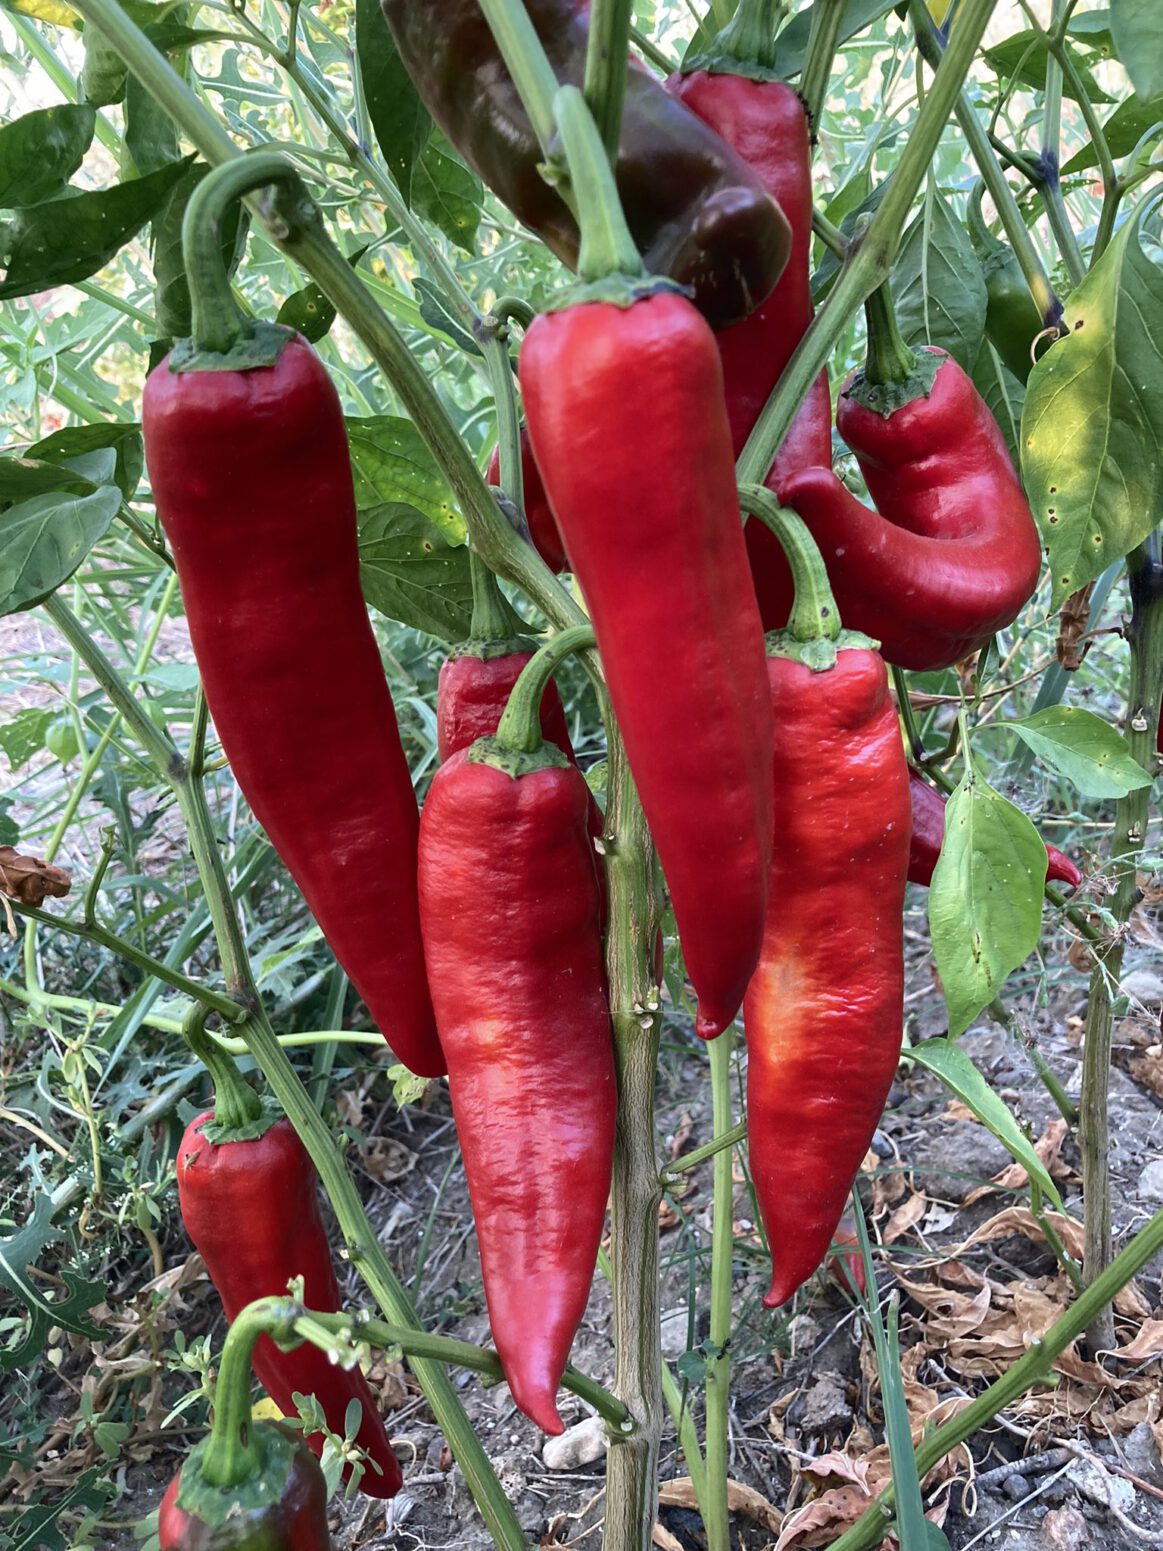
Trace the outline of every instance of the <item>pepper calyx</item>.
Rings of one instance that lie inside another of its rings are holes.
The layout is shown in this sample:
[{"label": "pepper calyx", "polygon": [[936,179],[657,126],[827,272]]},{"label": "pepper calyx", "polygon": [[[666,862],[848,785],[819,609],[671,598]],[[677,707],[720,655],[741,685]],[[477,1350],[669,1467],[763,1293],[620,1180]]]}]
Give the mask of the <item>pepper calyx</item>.
[{"label": "pepper calyx", "polygon": [[494,737],[489,736],[478,739],[470,747],[466,756],[467,763],[487,765],[515,780],[544,769],[569,768],[571,761],[554,745],[544,742],[534,751],[517,750],[507,746]]},{"label": "pepper calyx", "polygon": [[251,320],[227,350],[200,349],[192,337],[177,340],[170,351],[168,370],[175,375],[193,372],[242,372],[276,365],[282,351],[295,335],[294,329],[260,320]]},{"label": "pepper calyx", "polygon": [[235,1143],[258,1140],[284,1117],[284,1112],[276,1100],[264,1094],[260,1101],[260,1112],[254,1117],[236,1125],[227,1125],[212,1118],[199,1128],[199,1134],[214,1147]]},{"label": "pepper calyx", "polygon": [[887,419],[916,400],[929,397],[934,389],[937,375],[947,356],[945,352],[928,347],[913,347],[914,365],[906,376],[897,381],[871,382],[864,371],[859,371],[842,391],[842,396]]}]

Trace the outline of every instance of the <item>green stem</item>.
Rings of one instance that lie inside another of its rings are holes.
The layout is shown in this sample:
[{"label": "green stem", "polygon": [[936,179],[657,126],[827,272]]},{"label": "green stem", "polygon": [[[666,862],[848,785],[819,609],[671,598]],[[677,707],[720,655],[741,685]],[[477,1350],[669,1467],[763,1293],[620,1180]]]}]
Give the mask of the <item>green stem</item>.
[{"label": "green stem", "polygon": [[923,764],[925,758],[923,741],[912,706],[905,670],[893,664],[890,669],[898,707],[905,731],[907,744],[912,761],[919,765]]},{"label": "green stem", "polygon": [[637,29],[632,28],[630,36],[634,46],[664,77],[672,74],[676,67],[676,62],[670,59],[656,44]]},{"label": "green stem", "polygon": [[214,1117],[216,1126],[223,1130],[234,1131],[244,1129],[259,1119],[262,1113],[262,1103],[257,1093],[244,1081],[232,1057],[206,1033],[205,1022],[210,1010],[195,1003],[183,1022],[182,1035],[195,1055],[209,1071],[214,1090]]},{"label": "green stem", "polygon": [[[740,0],[733,16],[713,40],[712,47],[715,57],[733,60],[745,65],[756,65],[765,70],[773,70],[776,62],[776,33],[786,9],[783,0]],[[832,0],[822,0],[819,11],[830,5],[835,8]],[[813,9],[813,27],[818,18]]]},{"label": "green stem", "polygon": [[[708,1159],[746,1140],[748,1131],[746,1120],[742,1120],[721,1134],[717,1134],[713,1140],[696,1149],[684,1154],[664,1167],[660,1175],[660,1181],[664,1188]],[[711,1047],[713,1053],[717,1045]]]},{"label": "green stem", "polygon": [[841,633],[841,620],[828,580],[824,561],[807,525],[796,513],[781,507],[773,494],[761,486],[739,486],[741,508],[767,525],[782,545],[793,578],[795,598],[787,629],[797,642],[821,640],[835,641]]},{"label": "green stem", "polygon": [[495,577],[475,552],[469,549],[469,564],[473,603],[470,627],[471,639],[476,642],[494,642],[505,641],[514,635],[516,622],[512,611],[500,591]]},{"label": "green stem", "polygon": [[1037,1075],[1063,1118],[1072,1131],[1077,1127],[1079,1118],[1078,1111],[1065,1089],[1046,1061],[1032,1035],[1026,1033],[1021,1026],[1017,1017],[998,997],[985,1007],[991,1018],[1008,1032],[1026,1054]]},{"label": "green stem", "polygon": [[[706,1497],[700,1504],[706,1532],[708,1551],[730,1551],[730,1527],[727,1502],[732,1268],[734,1240],[733,1209],[732,1151],[724,1147],[715,1155],[713,1169],[713,1209],[709,1345],[710,1355],[706,1368]],[[732,1034],[730,1028],[709,1046],[713,1131],[718,1139],[731,1128],[730,1062]]]},{"label": "green stem", "polygon": [[524,5],[518,0],[480,0],[480,6],[525,108],[544,155],[549,159],[555,129],[554,101],[558,83]]},{"label": "green stem", "polygon": [[[436,1335],[362,1315],[328,1314],[309,1311],[302,1319],[299,1332],[310,1340],[312,1324],[348,1340],[366,1341],[382,1350],[397,1348],[411,1359],[419,1358],[476,1372],[492,1382],[503,1382],[504,1374],[499,1357],[494,1350],[452,1338]],[[563,1386],[593,1407],[612,1428],[625,1432],[634,1428],[626,1407],[601,1385],[569,1366],[563,1377]]]},{"label": "green stem", "polygon": [[853,311],[888,277],[911,209],[997,0],[962,0],[947,48],[910,133],[886,193],[869,226],[842,268],[829,294],[794,353],[756,423],[736,464],[740,483],[757,485],[764,479],[799,408],[849,324]]},{"label": "green stem", "polygon": [[[1043,109],[1043,142],[1044,153],[1052,157],[1055,167],[1058,163],[1061,141],[1061,112],[1063,75],[1060,60],[1051,51],[1047,54]],[[1056,28],[1063,11],[1063,0],[1051,0],[1051,29]]]},{"label": "green stem", "polygon": [[[503,298],[490,313],[487,319],[482,319],[475,332],[485,357],[497,418],[497,440],[501,486],[523,514],[525,500],[520,435],[520,426],[514,376],[508,350],[507,318],[516,316],[513,298]],[[531,310],[520,314],[524,328],[528,328],[532,319]]]},{"label": "green stem", "polygon": [[597,127],[579,89],[563,85],[554,99],[556,118],[576,201],[581,237],[577,271],[582,281],[593,281],[613,275],[640,276],[646,272],[626,222],[612,170],[598,136]]},{"label": "green stem", "polygon": [[[1130,1242],[1110,1266],[1041,1338],[1035,1337],[1025,1355],[957,1415],[925,1436],[916,1449],[916,1468],[921,1479],[952,1450],[974,1434],[1039,1381],[1049,1380],[1053,1362],[1085,1331],[1099,1311],[1163,1248],[1163,1209]],[[872,1551],[890,1530],[895,1492],[890,1485],[846,1532],[833,1541],[828,1551]]]},{"label": "green stem", "polygon": [[816,0],[811,12],[811,24],[804,68],[800,85],[800,94],[804,102],[813,136],[817,133],[845,11],[845,0]]},{"label": "green stem", "polygon": [[592,648],[595,643],[593,628],[586,624],[562,631],[538,650],[522,671],[511,693],[497,730],[496,741],[512,752],[535,753],[543,742],[540,719],[541,702],[550,679],[563,660],[571,653]]},{"label": "green stem", "polygon": [[264,1298],[247,1305],[231,1323],[224,1345],[215,1388],[213,1418],[210,1437],[200,1463],[200,1474],[208,1485],[222,1489],[237,1485],[257,1470],[261,1456],[251,1437],[252,1353],[259,1339],[266,1334],[283,1341],[294,1336],[294,1321],[302,1312],[301,1306],[286,1298]]},{"label": "green stem", "polygon": [[597,126],[611,166],[616,165],[625,90],[629,33],[633,9],[632,0],[591,0],[584,81],[584,96]]},{"label": "green stem", "polygon": [[900,333],[889,287],[887,282],[875,290],[865,301],[867,336],[865,379],[871,384],[904,383],[916,369],[916,357]]}]

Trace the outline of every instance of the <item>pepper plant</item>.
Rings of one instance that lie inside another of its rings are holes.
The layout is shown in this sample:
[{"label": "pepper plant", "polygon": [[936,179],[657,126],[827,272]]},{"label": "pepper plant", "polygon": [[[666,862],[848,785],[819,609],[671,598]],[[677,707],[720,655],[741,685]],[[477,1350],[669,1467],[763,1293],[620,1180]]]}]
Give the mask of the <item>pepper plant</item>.
[{"label": "pepper plant", "polygon": [[[98,1286],[69,1271],[62,1299],[37,1294],[36,1265],[55,1232],[85,1233],[111,1200],[94,1095],[144,1025],[195,1059],[121,1129],[128,1148],[210,1072],[216,1113],[176,1160],[186,1221],[234,1322],[225,1341],[213,1426],[165,1497],[159,1539],[174,1549],[252,1509],[273,1545],[325,1545],[319,1467],[284,1432],[250,1424],[249,1364],[285,1412],[308,1382],[351,1488],[390,1497],[399,1483],[356,1358],[370,1344],[405,1357],[498,1548],[529,1544],[449,1370],[507,1379],[517,1406],[552,1432],[559,1382],[594,1408],[608,1430],[602,1543],[645,1551],[656,1531],[661,1446],[669,1414],[711,1551],[731,1545],[728,1442],[733,1316],[733,1157],[749,1155],[776,1304],[787,1304],[824,1258],[901,1056],[903,885],[923,881],[949,1036],[905,1046],[998,1136],[1028,1173],[1031,1205],[1078,1298],[1035,1349],[912,1449],[903,1410],[894,1302],[885,1328],[857,1195],[865,1297],[880,1366],[894,1484],[834,1544],[920,1546],[925,1472],[1028,1388],[1085,1332],[1092,1353],[1115,1347],[1111,1300],[1163,1245],[1162,1213],[1113,1254],[1107,1082],[1129,923],[1155,865],[1163,650],[1157,150],[1162,86],[1150,8],[1112,0],[1108,22],[1077,4],[713,1],[705,14],[597,0],[471,0],[439,6],[171,8],[78,0],[17,6],[0,24],[40,96],[0,131],[11,446],[0,462],[0,606],[36,616],[72,653],[65,718],[15,711],[0,734],[12,765],[43,747],[81,771],[51,833],[19,828],[29,793],[13,787],[0,884],[18,943],[2,986],[30,1020],[83,1019],[59,1060],[61,1101],[90,1145],[89,1170],[46,1190],[0,1259],[0,1281],[30,1301],[0,1366],[35,1365],[53,1326],[92,1340]],[[429,1332],[370,1221],[326,1108],[336,1050],[381,1051],[380,1033],[343,1030],[347,980],[404,1068],[449,1083],[477,1225],[496,1351]],[[1078,1103],[1036,1047],[1028,1056],[1083,1151],[1085,1259],[1066,1253],[1059,1193],[1028,1136],[956,1042],[983,1013],[1022,1035],[1005,982],[1040,945],[1044,904],[1090,955],[1085,1047]],[[706,1039],[714,1138],[673,1167],[714,1160],[701,1408],[659,1351],[659,1163],[654,1100],[663,1018]],[[252,1284],[191,1206],[212,1155],[281,1141],[309,1198],[321,1180],[354,1272],[382,1316],[346,1314],[312,1213],[312,1275],[270,1253]],[[247,937],[246,895],[272,872],[269,846],[227,848],[218,781],[226,764],[325,937],[326,1029],[276,1033],[274,980]],[[86,887],[76,908],[57,858],[115,759],[129,761],[190,856],[189,917],[162,943],[139,900],[115,930],[101,919],[119,872],[147,866],[128,803],[110,836],[77,842]],[[410,769],[359,586],[377,613],[448,647],[429,752]],[[1008,756],[1014,784],[1035,757],[1088,801],[1114,801],[1110,847],[1077,877],[992,774]],[[1081,638],[1125,584],[1127,685],[1118,729],[1070,701]],[[130,556],[148,567],[154,624],[126,655],[101,640],[107,572]],[[615,1363],[609,1386],[567,1364],[596,1259],[609,1282]],[[150,672],[181,604],[199,671],[184,735],[171,727]],[[856,144],[843,88],[863,50],[899,112]],[[55,296],[82,294],[94,335],[48,360],[37,345]],[[119,1008],[90,999],[79,955],[97,950],[133,967],[141,981]],[[1068,646],[1018,681],[1022,648],[1060,607]],[[79,945],[75,984],[46,986],[41,955],[60,939]],[[551,679],[574,654],[588,679],[569,725]],[[736,1122],[733,1021],[746,992],[747,1100]],[[10,1113],[41,1141],[48,1080]],[[857,471],[833,472],[832,410]],[[1103,91],[1091,71],[1113,49],[1126,70]],[[143,410],[150,498],[141,497],[140,388],[151,371]],[[268,273],[299,276],[274,318]],[[907,830],[926,803],[929,853]],[[160,1196],[137,1185],[144,1233]]]}]

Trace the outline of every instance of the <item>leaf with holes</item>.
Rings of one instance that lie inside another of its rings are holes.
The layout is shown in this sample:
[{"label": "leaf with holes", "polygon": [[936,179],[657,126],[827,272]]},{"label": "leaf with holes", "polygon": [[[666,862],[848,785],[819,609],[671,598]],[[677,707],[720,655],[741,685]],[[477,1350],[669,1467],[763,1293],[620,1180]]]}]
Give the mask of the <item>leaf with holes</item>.
[{"label": "leaf with holes", "polygon": [[1031,370],[1022,420],[1022,476],[1026,492],[1048,550],[1055,609],[1072,592],[1099,576],[1106,567],[1140,543],[1163,518],[1163,271],[1143,253],[1138,237],[1142,212],[1122,225],[1103,256],[1066,303],[1065,323],[1070,332],[1043,355]]}]

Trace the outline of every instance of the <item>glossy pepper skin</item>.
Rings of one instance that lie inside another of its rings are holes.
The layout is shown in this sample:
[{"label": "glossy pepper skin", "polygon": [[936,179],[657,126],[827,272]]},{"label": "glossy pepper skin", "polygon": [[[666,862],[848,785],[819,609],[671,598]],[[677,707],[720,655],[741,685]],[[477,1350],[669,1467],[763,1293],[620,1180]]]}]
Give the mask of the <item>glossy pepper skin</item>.
[{"label": "glossy pepper skin", "polygon": [[903,902],[909,854],[910,808],[907,769],[883,661],[871,648],[841,648],[834,667],[818,673],[778,653],[767,659],[776,736],[771,776],[780,816],[769,881],[770,901],[762,955],[743,1007],[748,1052],[747,1111],[751,1171],[773,1259],[773,1277],[765,1305],[781,1306],[824,1260],[882,1111],[899,1060],[903,1021]]},{"label": "glossy pepper skin", "polygon": [[[542,479],[534,458],[527,427],[522,426],[520,438],[525,515],[534,547],[548,567],[556,573],[569,570],[569,562],[557,523],[548,501]],[[486,481],[491,486],[500,487],[499,450],[494,446],[486,473]]]},{"label": "glossy pepper skin", "polygon": [[[674,292],[660,291],[622,306],[588,301],[536,318],[521,345],[520,371],[526,414],[536,456],[592,619],[626,751],[669,887],[688,970],[699,1000],[698,1033],[713,1038],[734,1018],[758,957],[763,928],[772,830],[771,727],[761,625],[751,583],[736,492],[731,444],[715,337],[691,305]],[[635,407],[632,433],[627,435],[627,405]]]},{"label": "glossy pepper skin", "polygon": [[[791,227],[792,243],[788,263],[770,296],[749,318],[717,333],[734,451],[737,458],[813,315],[810,282],[812,201],[809,124],[800,97],[784,82],[752,79],[720,71],[697,70],[669,77],[666,88],[738,152],[782,209]],[[826,370],[817,379],[796,418],[764,482],[778,497],[785,479],[802,467],[831,465],[831,403]],[[780,628],[787,623],[789,607],[787,565],[778,541],[764,523],[748,522],[745,535],[762,620],[766,628]]]},{"label": "glossy pepper skin", "polygon": [[[946,796],[926,782],[914,768],[910,767],[909,776],[912,811],[912,837],[909,861],[908,880],[926,886],[930,885],[944,839]],[[1083,879],[1081,873],[1070,859],[1054,847],[1047,844],[1047,882],[1063,882],[1072,890],[1077,888]]]},{"label": "glossy pepper skin", "polygon": [[[203,1133],[215,1114],[210,1110],[195,1118],[184,1132],[176,1164],[181,1218],[231,1321],[253,1299],[284,1294],[291,1277],[304,1277],[304,1305],[322,1312],[338,1312],[341,1300],[318,1200],[318,1176],[309,1156],[285,1115],[254,1139],[214,1142]],[[356,1440],[371,1460],[361,1478],[360,1489],[372,1497],[392,1497],[402,1485],[402,1475],[370,1388],[359,1369],[346,1370],[329,1361],[327,1354],[307,1343],[285,1353],[264,1335],[254,1349],[253,1367],[263,1387],[286,1415],[296,1416],[293,1393],[315,1394],[333,1432],[343,1437],[345,1410],[353,1398],[363,1410]],[[321,1434],[306,1440],[316,1453],[323,1447]]]},{"label": "glossy pepper skin", "polygon": [[[616,176],[631,232],[649,270],[693,287],[697,305],[716,326],[747,316],[770,292],[786,261],[789,241],[786,221],[752,174],[723,142],[673,100],[647,71],[632,67],[628,73]],[[431,115],[460,153],[505,205],[570,267],[577,267],[578,228],[564,202],[537,172],[544,156],[477,0],[442,0],[439,5],[419,6],[413,0],[381,0],[401,59]],[[586,8],[575,0],[527,0],[526,8],[559,82],[582,85],[588,32]]]},{"label": "glossy pepper skin", "polygon": [[418,1074],[437,1077],[445,1070],[424,975],[415,882],[418,810],[387,684],[360,587],[356,519],[349,452],[339,399],[325,368],[307,341],[294,334],[271,366],[242,370],[171,371],[169,356],[151,372],[144,393],[143,426],[147,461],[158,513],[174,554],[193,645],[212,717],[239,785],[343,966],[398,1058]]},{"label": "glossy pepper skin", "polygon": [[1035,524],[997,423],[965,372],[941,350],[931,350],[938,360],[930,391],[886,415],[858,401],[851,382],[840,397],[837,428],[855,455],[877,509],[872,511],[848,491],[830,469],[814,468],[795,473],[781,486],[780,499],[804,519],[822,551],[844,624],[878,639],[886,660],[912,670],[945,668],[981,648],[997,630],[1013,622],[1037,585],[1042,553]]},{"label": "glossy pepper skin", "polygon": [[183,1507],[178,1500],[186,1472],[196,1465],[196,1454],[168,1486],[158,1513],[159,1551],[333,1551],[328,1527],[326,1483],[316,1458],[290,1429],[260,1421],[251,1425],[263,1445],[264,1463],[258,1478],[218,1492],[217,1512],[210,1514],[205,1508]]},{"label": "glossy pepper skin", "polygon": [[589,1294],[610,1184],[616,1103],[613,1051],[598,925],[600,898],[588,822],[589,789],[577,769],[546,743],[533,767],[498,768],[480,757],[499,746],[485,739],[452,756],[435,774],[422,814],[419,867],[421,912],[429,977],[449,1070],[449,1085],[479,1240],[484,1285],[494,1341],[517,1406],[548,1434],[563,1431],[554,1398]]}]

